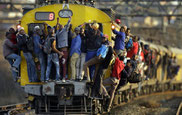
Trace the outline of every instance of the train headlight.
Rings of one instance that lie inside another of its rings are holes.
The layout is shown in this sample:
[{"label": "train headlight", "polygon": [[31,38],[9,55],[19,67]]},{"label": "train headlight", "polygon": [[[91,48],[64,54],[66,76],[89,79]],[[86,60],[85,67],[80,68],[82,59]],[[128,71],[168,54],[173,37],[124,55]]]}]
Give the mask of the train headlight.
[{"label": "train headlight", "polygon": [[16,28],[18,29],[22,26],[18,24]]},{"label": "train headlight", "polygon": [[113,29],[115,29],[115,26],[113,25],[110,27]]}]

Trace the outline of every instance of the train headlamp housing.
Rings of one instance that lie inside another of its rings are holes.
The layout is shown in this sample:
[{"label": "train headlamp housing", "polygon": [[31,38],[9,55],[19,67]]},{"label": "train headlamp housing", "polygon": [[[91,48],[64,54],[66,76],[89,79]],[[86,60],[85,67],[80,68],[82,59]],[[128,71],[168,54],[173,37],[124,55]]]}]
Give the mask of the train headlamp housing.
[{"label": "train headlamp housing", "polygon": [[73,12],[71,10],[67,9],[64,9],[59,11],[59,16],[62,18],[68,18],[72,16],[73,16]]}]

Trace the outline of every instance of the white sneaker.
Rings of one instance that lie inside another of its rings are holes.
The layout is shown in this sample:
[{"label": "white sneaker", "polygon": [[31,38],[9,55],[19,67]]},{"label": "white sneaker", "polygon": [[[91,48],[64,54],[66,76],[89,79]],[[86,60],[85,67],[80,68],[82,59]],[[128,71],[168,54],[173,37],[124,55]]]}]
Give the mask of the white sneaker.
[{"label": "white sneaker", "polygon": [[64,84],[66,82],[65,78],[63,78],[62,81]]}]

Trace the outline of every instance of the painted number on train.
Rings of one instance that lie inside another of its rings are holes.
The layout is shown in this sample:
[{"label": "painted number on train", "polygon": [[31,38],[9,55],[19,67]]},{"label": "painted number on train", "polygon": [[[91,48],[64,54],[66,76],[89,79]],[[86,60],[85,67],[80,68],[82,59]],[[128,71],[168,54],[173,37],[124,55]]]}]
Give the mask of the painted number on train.
[{"label": "painted number on train", "polygon": [[55,17],[55,16],[54,12],[36,12],[35,15],[35,19],[39,21],[53,21]]}]

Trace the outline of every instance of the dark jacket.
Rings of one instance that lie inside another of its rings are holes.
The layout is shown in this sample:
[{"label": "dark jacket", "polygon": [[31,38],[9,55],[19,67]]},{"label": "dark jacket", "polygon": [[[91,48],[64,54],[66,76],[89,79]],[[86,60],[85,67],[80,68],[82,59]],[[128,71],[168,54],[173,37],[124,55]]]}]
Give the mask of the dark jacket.
[{"label": "dark jacket", "polygon": [[13,44],[10,40],[6,38],[3,45],[3,54],[5,58],[9,55],[15,52],[14,51],[13,49],[18,47],[16,46],[18,45]]},{"label": "dark jacket", "polygon": [[80,34],[81,40],[81,51],[82,53],[86,53],[87,51],[87,46],[86,42],[87,44],[87,39],[84,35]]},{"label": "dark jacket", "polygon": [[109,46],[107,54],[103,61],[102,60],[103,69],[107,69],[109,65],[111,60],[112,60],[113,50],[111,46]]},{"label": "dark jacket", "polygon": [[68,48],[70,48],[71,47],[71,43],[74,36],[74,34],[70,29],[68,32]]},{"label": "dark jacket", "polygon": [[95,30],[91,28],[89,28],[89,29],[85,31],[85,33],[87,40],[87,44],[86,42],[87,46],[87,51],[95,51],[99,48],[101,47],[102,42],[102,38],[103,34],[98,30]]},{"label": "dark jacket", "polygon": [[17,36],[17,40],[18,48],[24,52],[25,53],[29,52],[26,44],[28,36],[25,34],[24,35],[18,34]]}]

